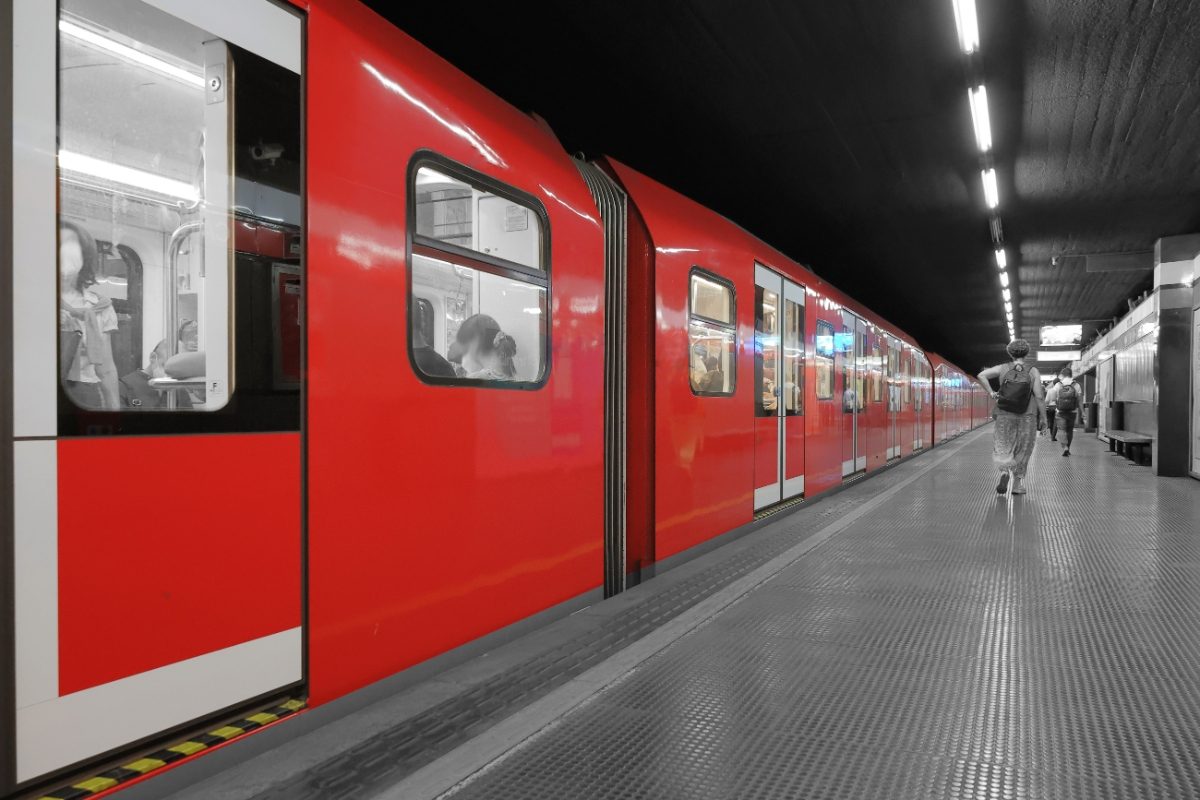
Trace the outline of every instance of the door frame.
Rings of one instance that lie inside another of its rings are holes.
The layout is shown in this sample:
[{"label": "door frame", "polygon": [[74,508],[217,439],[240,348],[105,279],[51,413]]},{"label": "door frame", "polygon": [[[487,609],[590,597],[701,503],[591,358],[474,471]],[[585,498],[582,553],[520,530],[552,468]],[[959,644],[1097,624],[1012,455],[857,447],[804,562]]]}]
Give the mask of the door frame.
[{"label": "door frame", "polygon": [[[775,353],[775,366],[776,408],[773,416],[775,420],[776,476],[773,482],[755,486],[753,504],[755,511],[801,495],[804,489],[804,469],[799,476],[787,477],[787,417],[781,388],[783,377],[784,356],[783,351],[786,319],[785,312],[787,302],[793,302],[801,307],[801,349],[807,353],[805,287],[782,274],[760,263],[755,261],[755,287],[776,293],[779,305],[776,314]],[[802,404],[802,414],[791,417],[804,430],[804,409]],[[761,334],[755,325],[755,349]],[[753,392],[758,393],[760,387],[756,384]],[[755,436],[755,447],[758,447],[757,430]],[[754,310],[757,321],[758,311],[757,304]],[[756,416],[755,420],[772,418]],[[754,303],[758,303],[756,290]],[[761,403],[761,398],[756,398],[756,403]],[[759,374],[756,368],[755,381]]]},{"label": "door frame", "polygon": [[[0,480],[0,564],[14,590],[0,601],[0,678],[5,691],[0,688],[0,795],[197,724],[219,714],[293,691],[307,680],[306,391],[300,387],[300,528],[295,532],[299,557],[299,627],[63,695],[57,692],[58,624],[38,630],[40,621],[58,619],[58,503],[58,343],[52,337],[18,337],[13,333],[46,328],[44,299],[57,298],[57,270],[21,269],[21,265],[57,261],[59,176],[57,167],[59,3],[42,0],[16,0],[0,16],[0,106],[12,110],[13,122],[1,136],[0,199],[0,232],[12,230],[0,259],[0,279],[13,290],[0,315],[3,355],[0,359],[0,385],[12,398],[0,422]],[[303,147],[306,16],[299,9],[266,0],[211,0],[198,5],[181,0],[142,0],[145,4],[298,74],[301,82],[300,136]],[[218,698],[189,698],[181,692],[177,708],[158,708],[144,720],[113,710],[151,685],[161,688],[185,675],[238,671],[237,664],[277,663],[286,660],[289,674],[266,679],[272,686],[264,695],[253,674]],[[49,657],[54,673],[31,680],[31,664]],[[69,738],[54,734],[56,715],[77,722]],[[10,202],[19,184],[23,201],[19,209]],[[17,492],[17,480],[36,491]],[[306,341],[301,341],[301,360],[306,360]],[[307,293],[300,299],[306,315]]]}]

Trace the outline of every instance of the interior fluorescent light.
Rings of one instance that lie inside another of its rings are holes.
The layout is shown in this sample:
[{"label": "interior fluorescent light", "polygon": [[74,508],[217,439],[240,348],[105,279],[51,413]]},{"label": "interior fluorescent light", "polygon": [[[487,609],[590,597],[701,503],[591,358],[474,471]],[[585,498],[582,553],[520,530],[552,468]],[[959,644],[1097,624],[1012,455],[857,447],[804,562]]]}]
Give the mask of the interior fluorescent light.
[{"label": "interior fluorescent light", "polygon": [[113,54],[123,59],[143,66],[197,88],[204,88],[204,79],[202,75],[193,73],[176,65],[135,49],[68,21],[60,19],[58,25],[59,31],[63,34]]},{"label": "interior fluorescent light", "polygon": [[977,144],[981,152],[986,153],[991,150],[992,142],[990,127],[990,119],[985,86],[981,84],[973,90],[969,90],[969,99]]},{"label": "interior fluorescent light", "polygon": [[998,248],[995,252],[995,257],[998,268],[1003,270],[1007,267],[1006,254],[1004,248]]},{"label": "interior fluorescent light", "polygon": [[1011,301],[1007,300],[1004,303],[1004,305],[1006,312],[1012,312],[1013,308],[1012,307]]},{"label": "interior fluorescent light", "polygon": [[190,184],[133,168],[94,158],[73,152],[60,150],[58,154],[59,168],[64,171],[72,172],[193,202],[201,199],[197,188]]},{"label": "interior fluorescent light", "polygon": [[963,52],[969,54],[975,52],[979,46],[979,37],[977,16],[974,0],[952,0],[960,44]]},{"label": "interior fluorescent light", "polygon": [[986,203],[989,209],[993,209],[997,207],[998,203],[998,192],[996,176],[994,168],[989,168],[981,173]]},{"label": "interior fluorescent light", "polygon": [[1007,302],[1011,300],[1011,293],[1009,288],[1003,288],[1002,291],[1003,299]]},{"label": "interior fluorescent light", "polygon": [[1000,274],[1000,282],[1003,288],[1007,288],[1009,285],[1009,278],[1007,272],[1002,271]]}]

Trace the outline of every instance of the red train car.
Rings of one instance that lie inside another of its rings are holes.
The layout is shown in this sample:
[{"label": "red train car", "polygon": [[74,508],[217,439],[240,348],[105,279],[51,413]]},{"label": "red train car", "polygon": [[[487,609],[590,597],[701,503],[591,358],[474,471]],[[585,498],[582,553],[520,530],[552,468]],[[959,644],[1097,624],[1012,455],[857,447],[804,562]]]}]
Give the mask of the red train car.
[{"label": "red train car", "polygon": [[772,512],[928,448],[983,421],[964,373],[808,270],[721,217],[621,164],[572,160],[545,125],[517,111],[353,0],[217,0],[188,4],[170,0],[16,0],[0,13],[2,83],[13,86],[10,171],[0,208],[13,234],[0,259],[0,281],[14,288],[0,312],[0,452],[0,565],[15,590],[0,600],[0,677],[16,691],[0,693],[0,795],[48,784],[89,765],[153,751],[170,738],[295,697],[320,705],[537,613],[617,592],[654,564]]}]

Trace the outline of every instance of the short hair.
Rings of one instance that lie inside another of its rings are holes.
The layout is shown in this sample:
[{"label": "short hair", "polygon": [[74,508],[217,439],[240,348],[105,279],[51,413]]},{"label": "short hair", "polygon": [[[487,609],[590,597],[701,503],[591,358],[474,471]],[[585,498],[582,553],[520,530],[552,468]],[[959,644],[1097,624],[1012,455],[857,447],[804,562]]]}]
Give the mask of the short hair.
[{"label": "short hair", "polygon": [[1027,340],[1021,339],[1014,339],[1008,344],[1007,349],[1008,354],[1014,358],[1021,358],[1026,356],[1030,351],[1030,346]]},{"label": "short hair", "polygon": [[1059,373],[1061,377],[1067,378],[1071,378],[1073,375],[1072,369],[1068,366],[1062,368]]}]

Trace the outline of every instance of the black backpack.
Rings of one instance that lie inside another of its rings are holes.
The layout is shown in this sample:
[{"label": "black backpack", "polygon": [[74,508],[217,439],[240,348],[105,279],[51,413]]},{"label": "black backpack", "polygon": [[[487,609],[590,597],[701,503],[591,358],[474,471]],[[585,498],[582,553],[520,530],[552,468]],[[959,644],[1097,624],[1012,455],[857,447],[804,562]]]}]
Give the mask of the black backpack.
[{"label": "black backpack", "polygon": [[1070,412],[1078,409],[1079,401],[1079,394],[1074,383],[1063,383],[1060,387],[1057,396],[1057,408],[1059,411]]},{"label": "black backpack", "polygon": [[1017,363],[1012,365],[1006,373],[1002,376],[998,393],[997,405],[999,409],[1011,413],[1022,414],[1027,411],[1033,392],[1032,380],[1028,369],[1022,364]]}]

